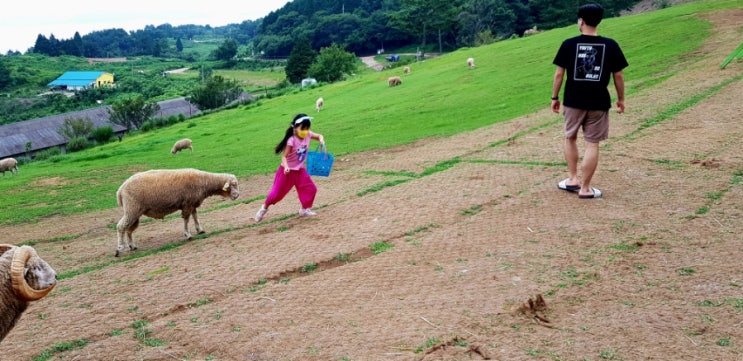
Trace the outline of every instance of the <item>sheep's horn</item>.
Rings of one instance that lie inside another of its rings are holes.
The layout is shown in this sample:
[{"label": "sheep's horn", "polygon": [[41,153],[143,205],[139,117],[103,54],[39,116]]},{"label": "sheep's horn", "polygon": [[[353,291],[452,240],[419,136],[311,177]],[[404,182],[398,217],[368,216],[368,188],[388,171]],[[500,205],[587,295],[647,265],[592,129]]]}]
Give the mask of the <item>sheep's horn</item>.
[{"label": "sheep's horn", "polygon": [[41,299],[45,296],[54,288],[55,284],[53,284],[45,289],[41,290],[33,289],[26,281],[24,277],[24,270],[26,262],[37,252],[30,247],[26,246],[22,246],[15,250],[11,264],[11,278],[12,286],[16,294],[22,299],[26,301],[33,301]]},{"label": "sheep's horn", "polygon": [[230,186],[230,182],[228,182],[230,181],[226,182],[222,189],[223,191],[227,191],[228,190]]}]

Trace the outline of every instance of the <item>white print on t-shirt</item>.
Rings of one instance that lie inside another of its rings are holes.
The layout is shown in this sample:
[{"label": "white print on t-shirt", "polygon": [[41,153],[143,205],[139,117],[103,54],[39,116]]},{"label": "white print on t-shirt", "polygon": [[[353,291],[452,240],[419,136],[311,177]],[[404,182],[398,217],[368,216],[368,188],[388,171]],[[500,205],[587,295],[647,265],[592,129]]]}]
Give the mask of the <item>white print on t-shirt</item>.
[{"label": "white print on t-shirt", "polygon": [[594,44],[578,43],[576,50],[576,61],[574,71],[574,80],[579,81],[600,81],[605,51],[605,44]]},{"label": "white print on t-shirt", "polygon": [[304,161],[305,158],[307,153],[307,147],[305,146],[301,146],[296,149],[296,153],[298,157],[298,161],[300,162]]}]

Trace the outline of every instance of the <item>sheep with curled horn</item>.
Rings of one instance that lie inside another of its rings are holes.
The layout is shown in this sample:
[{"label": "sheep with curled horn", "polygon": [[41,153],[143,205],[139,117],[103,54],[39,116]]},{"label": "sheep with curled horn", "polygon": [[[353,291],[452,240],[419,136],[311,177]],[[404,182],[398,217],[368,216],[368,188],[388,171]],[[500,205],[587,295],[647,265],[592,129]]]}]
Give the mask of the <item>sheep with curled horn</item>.
[{"label": "sheep with curled horn", "polygon": [[56,271],[36,253],[35,249],[25,245],[20,247],[7,244],[0,244],[0,343],[18,321],[30,302],[38,300],[46,296],[56,285]]},{"label": "sheep with curled horn", "polygon": [[188,240],[193,238],[188,229],[189,218],[193,218],[196,230],[200,234],[205,233],[198,220],[197,209],[206,198],[217,195],[234,200],[239,197],[238,181],[234,174],[207,172],[190,168],[185,169],[151,170],[134,174],[121,185],[116,194],[118,205],[122,208],[124,213],[117,225],[117,247],[115,255],[117,258],[126,245],[132,252],[138,248],[132,239],[132,234],[139,224],[139,218],[143,215],[157,219],[162,219],[167,215],[180,210],[184,223],[184,235]]}]

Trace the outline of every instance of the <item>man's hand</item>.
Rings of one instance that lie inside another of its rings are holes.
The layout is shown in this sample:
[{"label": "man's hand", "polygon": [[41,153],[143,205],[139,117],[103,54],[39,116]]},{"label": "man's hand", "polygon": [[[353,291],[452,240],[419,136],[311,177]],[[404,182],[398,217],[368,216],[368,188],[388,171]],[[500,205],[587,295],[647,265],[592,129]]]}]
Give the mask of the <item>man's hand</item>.
[{"label": "man's hand", "polygon": [[559,113],[560,107],[561,104],[559,100],[552,100],[551,104],[551,108],[554,113]]},{"label": "man's hand", "polygon": [[618,100],[616,104],[617,108],[618,108],[617,112],[618,114],[622,114],[623,113],[625,109],[624,100]]}]

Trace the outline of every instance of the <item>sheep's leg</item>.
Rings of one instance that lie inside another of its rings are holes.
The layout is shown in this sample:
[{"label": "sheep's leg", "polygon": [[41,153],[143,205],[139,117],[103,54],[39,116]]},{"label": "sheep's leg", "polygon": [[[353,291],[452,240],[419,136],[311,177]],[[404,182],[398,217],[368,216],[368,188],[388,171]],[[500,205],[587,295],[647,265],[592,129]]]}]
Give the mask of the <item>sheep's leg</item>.
[{"label": "sheep's leg", "polygon": [[139,224],[139,218],[137,218],[135,222],[131,225],[129,227],[127,230],[127,235],[130,251],[133,251],[138,249],[137,245],[134,242],[132,236],[133,232],[138,228]]},{"label": "sheep's leg", "polygon": [[135,222],[132,223],[127,215],[124,215],[118,223],[117,226],[117,249],[115,255],[117,257],[119,256],[120,252],[124,250],[125,246],[128,246],[130,250],[135,250],[138,248],[134,244],[132,238],[132,232],[137,228],[139,223],[138,217]]},{"label": "sheep's leg", "polygon": [[117,248],[115,253],[115,257],[119,257],[120,251],[123,251],[124,247],[123,242],[126,242],[125,233],[127,227],[126,222],[127,224],[127,219],[126,215],[121,218],[117,225]]},{"label": "sheep's leg", "polygon": [[182,211],[182,217],[184,221],[184,235],[189,241],[193,238],[191,234],[188,229],[189,218],[191,214],[192,213],[188,210],[184,209]]},{"label": "sheep's leg", "polygon": [[192,216],[195,224],[196,230],[198,234],[202,234],[205,233],[198,220],[197,212],[197,208],[192,211]]}]

